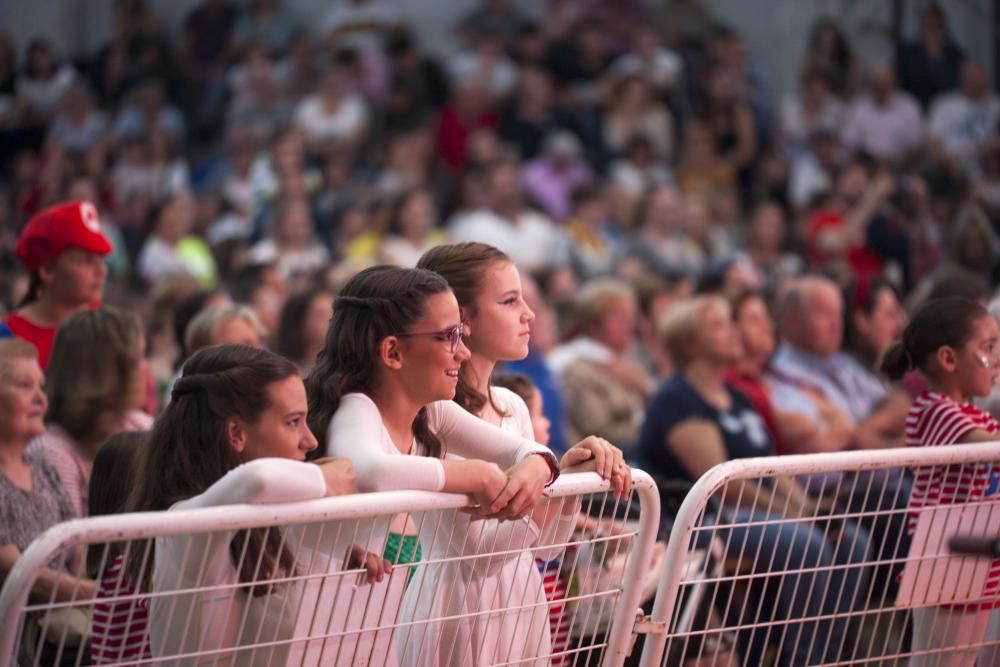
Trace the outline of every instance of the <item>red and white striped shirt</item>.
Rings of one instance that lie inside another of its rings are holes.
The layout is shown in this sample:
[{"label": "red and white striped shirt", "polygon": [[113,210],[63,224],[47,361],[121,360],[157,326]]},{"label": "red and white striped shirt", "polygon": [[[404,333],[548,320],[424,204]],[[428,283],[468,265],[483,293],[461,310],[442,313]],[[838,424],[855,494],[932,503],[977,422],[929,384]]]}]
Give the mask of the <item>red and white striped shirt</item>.
[{"label": "red and white striped shirt", "polygon": [[561,574],[561,565],[559,560],[546,563],[536,558],[536,564],[541,571],[544,593],[548,603],[550,632],[551,636],[551,652],[553,656],[550,661],[551,667],[558,667],[569,664],[572,660],[572,655],[562,655],[570,646],[570,631],[569,614],[566,604],[566,589]]},{"label": "red and white striped shirt", "polygon": [[151,657],[148,634],[148,599],[144,598],[122,600],[121,598],[131,598],[136,591],[129,581],[126,573],[122,571],[123,555],[118,555],[104,572],[101,578],[92,618],[92,658],[94,664],[120,663],[129,660],[147,659]]},{"label": "red and white striped shirt", "polygon": [[[936,391],[926,391],[915,400],[907,415],[905,437],[907,446],[920,447],[957,444],[960,438],[971,431],[980,430],[990,433],[1000,433],[1000,424],[991,415],[969,403],[960,404]],[[985,496],[990,483],[991,466],[986,463],[917,468],[909,504],[909,533],[914,534],[921,508],[946,504],[956,504],[979,500]],[[984,589],[984,597],[991,600],[980,605],[954,605],[953,608],[973,609],[978,608],[1000,608],[1000,559],[993,561]]]}]

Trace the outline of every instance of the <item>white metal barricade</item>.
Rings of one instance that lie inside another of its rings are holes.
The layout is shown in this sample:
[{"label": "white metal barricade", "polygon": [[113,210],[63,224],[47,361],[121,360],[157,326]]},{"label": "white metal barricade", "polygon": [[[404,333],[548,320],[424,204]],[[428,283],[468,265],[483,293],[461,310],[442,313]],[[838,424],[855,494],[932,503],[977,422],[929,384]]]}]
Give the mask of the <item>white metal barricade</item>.
[{"label": "white metal barricade", "polygon": [[1000,611],[991,611],[1000,594],[989,572],[1000,560],[958,556],[948,548],[952,536],[1000,537],[1000,498],[994,462],[1000,462],[999,443],[735,460],[715,467],[698,480],[677,511],[667,548],[662,576],[651,615],[639,626],[645,634],[641,666],[829,665],[1000,666]]},{"label": "white metal barricade", "polygon": [[[245,505],[89,518],[61,524],[48,530],[25,550],[0,592],[0,665],[26,664],[303,665],[457,665],[487,664],[620,665],[627,655],[659,522],[659,497],[650,476],[634,470],[632,495],[619,502],[595,473],[563,475],[528,521],[475,520],[464,511],[466,496],[421,492],[370,493],[281,505]],[[86,557],[89,580],[64,577],[62,585],[51,585],[51,569]],[[381,582],[367,582],[367,566],[385,556],[397,563]]]}]

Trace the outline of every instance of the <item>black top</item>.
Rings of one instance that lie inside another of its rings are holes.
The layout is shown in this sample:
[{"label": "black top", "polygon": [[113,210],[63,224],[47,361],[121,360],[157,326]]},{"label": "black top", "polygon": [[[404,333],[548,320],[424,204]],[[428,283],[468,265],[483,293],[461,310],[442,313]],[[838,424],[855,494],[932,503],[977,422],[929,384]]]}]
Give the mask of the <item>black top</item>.
[{"label": "black top", "polygon": [[651,402],[640,435],[638,447],[646,465],[652,467],[657,474],[670,479],[680,479],[694,482],[697,476],[684,469],[680,462],[666,446],[666,439],[671,430],[686,420],[695,419],[710,421],[718,426],[729,460],[742,458],[773,455],[774,444],[769,435],[764,422],[745,396],[733,388],[727,386],[731,402],[730,410],[722,411],[710,404],[680,375],[676,375],[663,385]]}]

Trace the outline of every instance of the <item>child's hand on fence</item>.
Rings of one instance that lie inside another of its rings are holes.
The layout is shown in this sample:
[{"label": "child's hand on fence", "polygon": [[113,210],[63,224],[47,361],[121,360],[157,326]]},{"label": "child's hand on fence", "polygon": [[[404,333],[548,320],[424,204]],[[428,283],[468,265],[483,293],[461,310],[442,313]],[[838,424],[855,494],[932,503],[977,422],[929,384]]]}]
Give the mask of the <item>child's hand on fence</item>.
[{"label": "child's hand on fence", "polygon": [[371,584],[383,581],[384,577],[392,573],[392,565],[388,560],[384,559],[373,553],[367,551],[358,545],[352,545],[347,565],[347,569],[364,569],[364,583]]},{"label": "child's hand on fence", "polygon": [[594,436],[589,436],[569,449],[564,455],[560,463],[560,469],[565,472],[580,472],[593,471],[598,473],[602,478],[611,482],[612,489],[618,498],[623,499],[631,492],[631,470],[624,460],[624,455],[620,450],[605,439]]},{"label": "child's hand on fence", "polygon": [[353,493],[356,476],[350,460],[330,457],[324,457],[313,462],[320,467],[326,484],[326,496],[332,496],[347,495]]}]

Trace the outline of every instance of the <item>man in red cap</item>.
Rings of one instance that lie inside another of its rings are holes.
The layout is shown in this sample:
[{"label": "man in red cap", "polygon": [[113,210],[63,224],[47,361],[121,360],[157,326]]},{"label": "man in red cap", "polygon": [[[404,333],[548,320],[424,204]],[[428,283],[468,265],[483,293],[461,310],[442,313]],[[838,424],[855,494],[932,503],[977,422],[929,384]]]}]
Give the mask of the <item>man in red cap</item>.
[{"label": "man in red cap", "polygon": [[72,314],[100,304],[107,271],[103,257],[112,251],[112,245],[100,230],[96,208],[88,201],[72,201],[47,208],[30,220],[15,245],[15,253],[31,276],[28,294],[20,306],[7,317],[5,324],[14,335],[36,345],[43,369],[47,366],[56,331],[61,323]]}]

